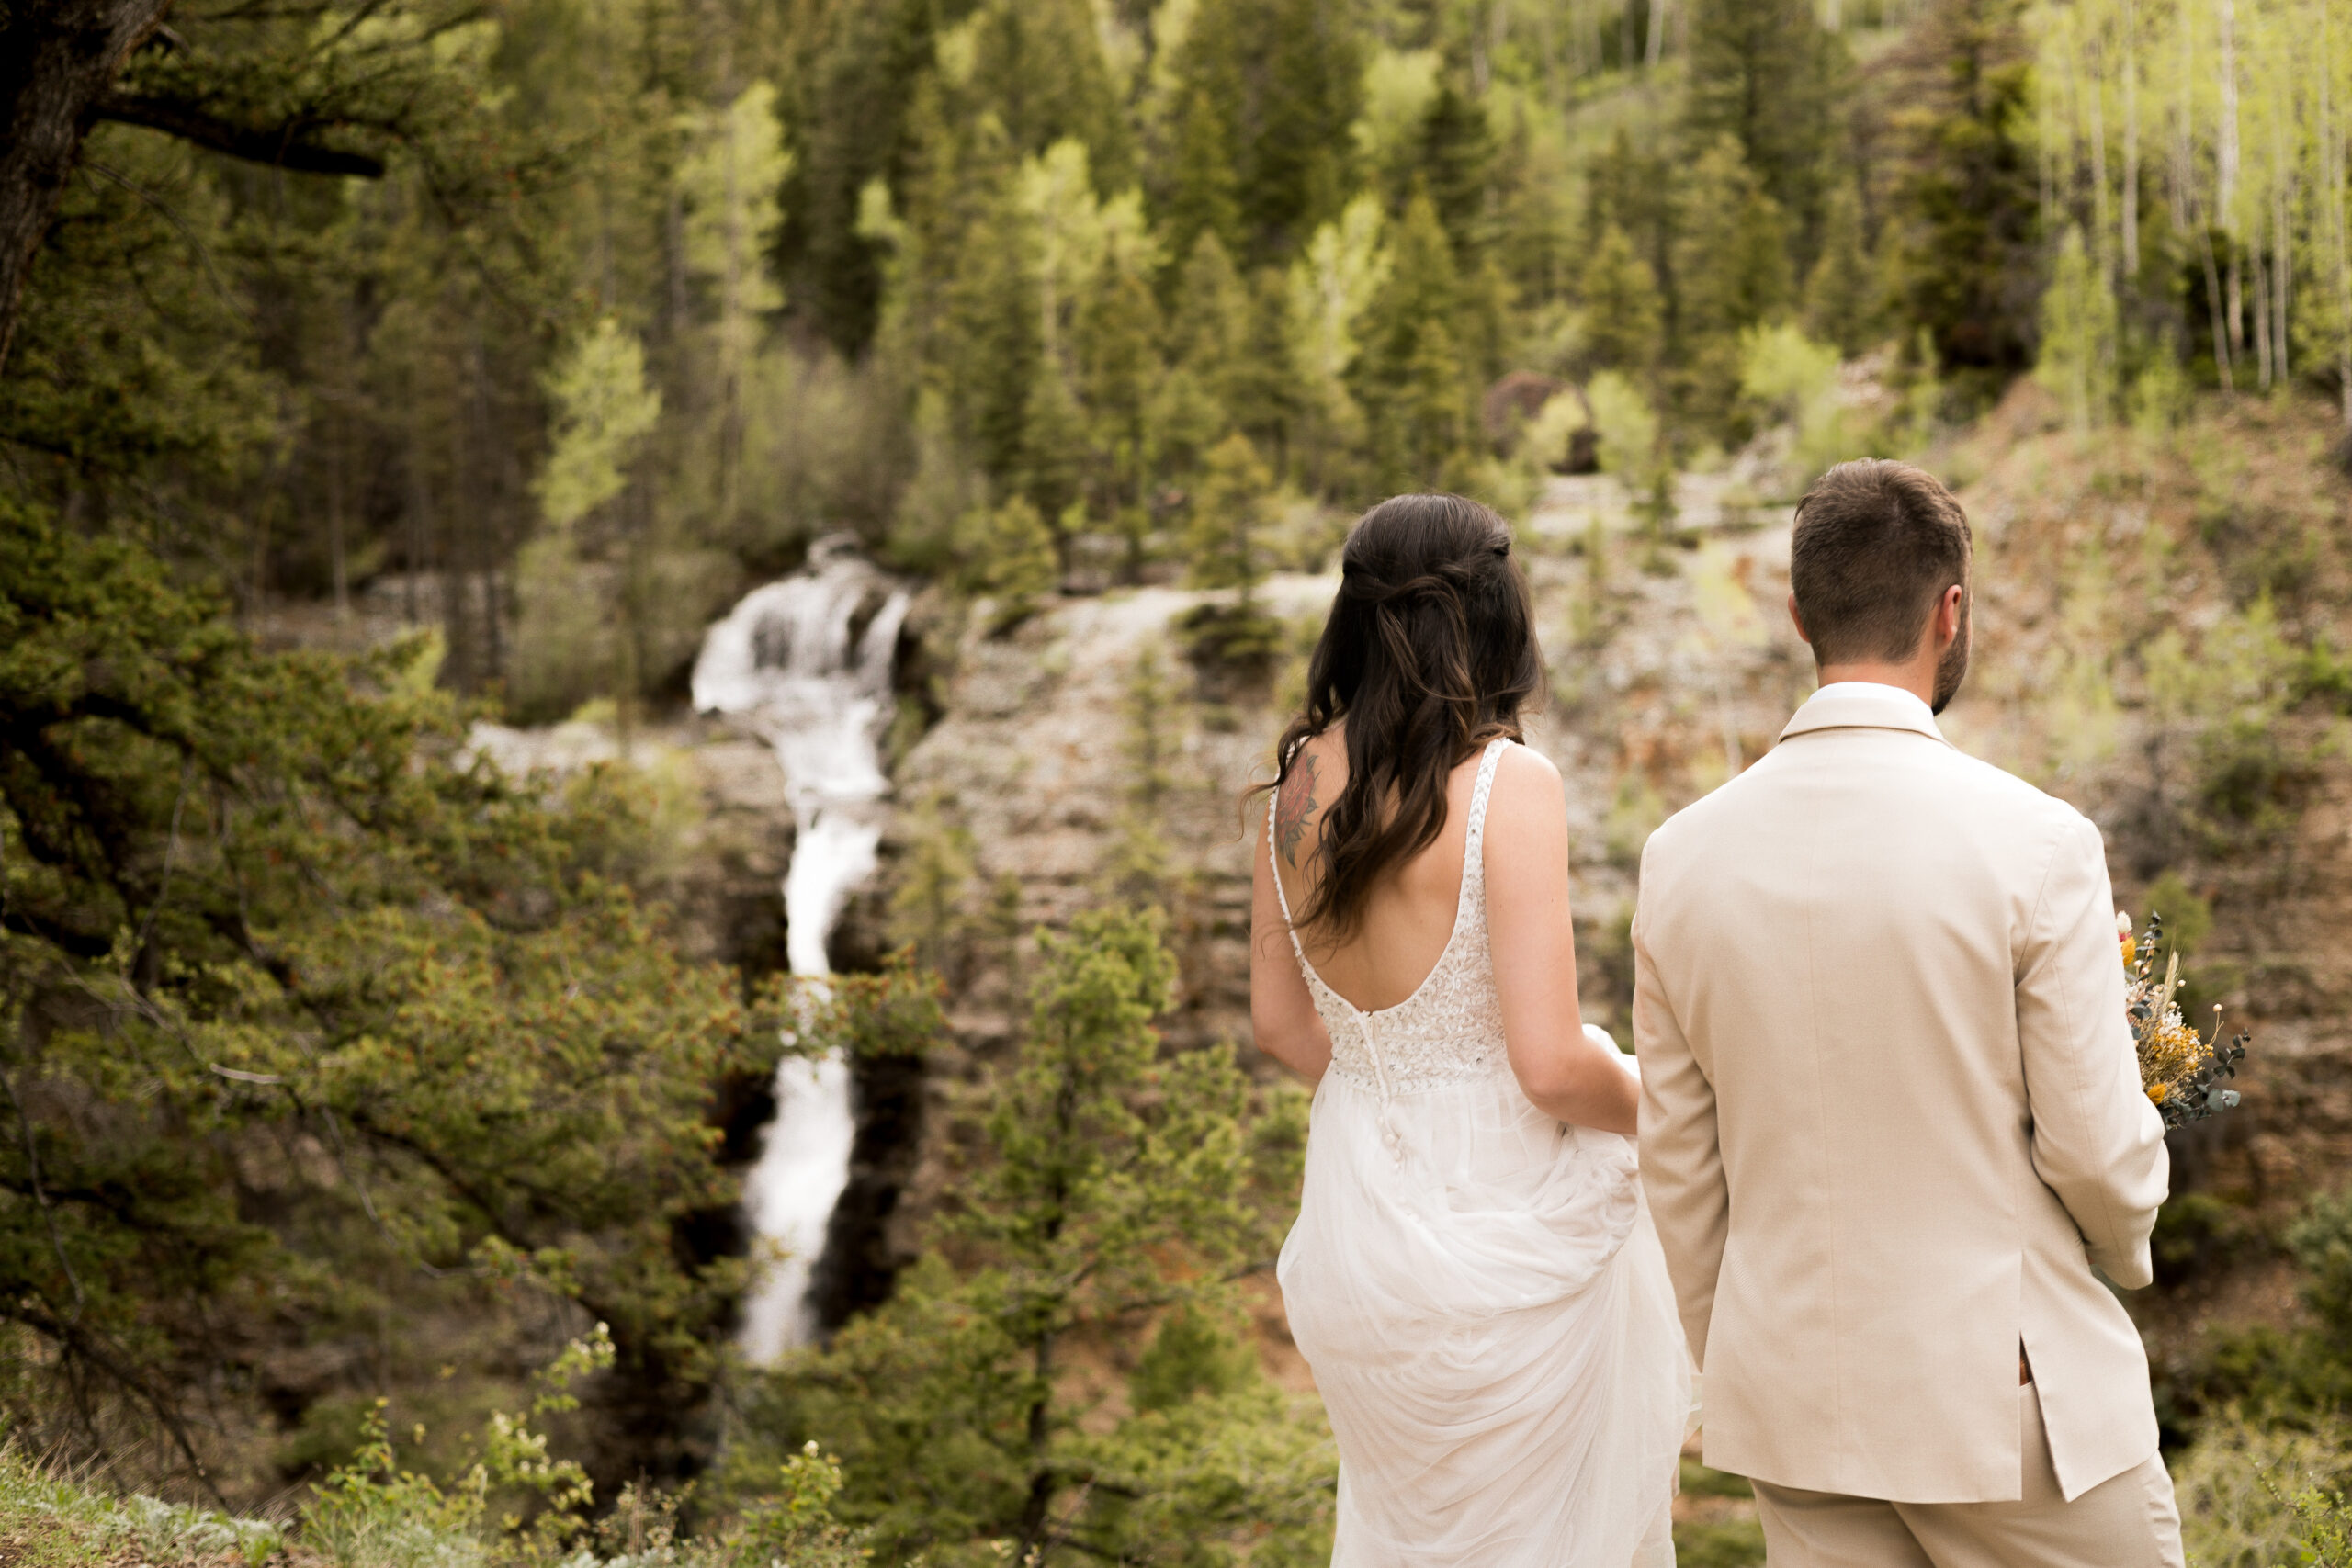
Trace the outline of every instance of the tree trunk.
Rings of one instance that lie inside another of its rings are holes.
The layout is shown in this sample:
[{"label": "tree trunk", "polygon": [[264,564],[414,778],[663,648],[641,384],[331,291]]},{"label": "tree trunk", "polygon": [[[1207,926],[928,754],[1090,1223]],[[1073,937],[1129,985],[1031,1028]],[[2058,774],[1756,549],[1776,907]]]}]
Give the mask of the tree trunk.
[{"label": "tree trunk", "polygon": [[2136,294],[2139,282],[2140,260],[2138,209],[2140,196],[2140,151],[2137,82],[2139,67],[2135,10],[2132,0],[2123,0],[2121,39],[2122,57],[2123,160],[2123,186],[2121,209],[2122,265],[2129,288]]},{"label": "tree trunk", "polygon": [[128,54],[158,28],[172,0],[46,0],[42,4],[11,6],[0,28],[0,368],[5,368],[13,339],[25,280],[78,157],[94,103],[108,87]]}]

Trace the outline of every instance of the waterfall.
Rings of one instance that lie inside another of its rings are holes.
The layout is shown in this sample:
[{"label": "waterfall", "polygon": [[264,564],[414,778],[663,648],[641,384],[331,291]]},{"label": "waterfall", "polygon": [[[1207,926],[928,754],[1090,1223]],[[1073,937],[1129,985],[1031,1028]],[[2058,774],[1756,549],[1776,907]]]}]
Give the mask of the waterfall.
[{"label": "waterfall", "polygon": [[[795,976],[828,974],[827,940],[851,892],[876,869],[888,786],[877,747],[893,714],[890,663],[910,593],[858,558],[850,541],[838,536],[819,541],[804,571],[752,591],[708,632],[691,678],[694,707],[731,716],[767,741],[777,757],[798,829],[783,886],[788,966]],[[846,1184],[854,1131],[847,1063],[829,1057],[784,1062],[775,1083],[778,1109],[744,1189],[743,1205],[764,1250],[775,1248],[746,1301],[742,1344],[755,1363],[813,1337],[817,1324],[807,1298],[811,1269],[822,1248],[829,1218]]]}]

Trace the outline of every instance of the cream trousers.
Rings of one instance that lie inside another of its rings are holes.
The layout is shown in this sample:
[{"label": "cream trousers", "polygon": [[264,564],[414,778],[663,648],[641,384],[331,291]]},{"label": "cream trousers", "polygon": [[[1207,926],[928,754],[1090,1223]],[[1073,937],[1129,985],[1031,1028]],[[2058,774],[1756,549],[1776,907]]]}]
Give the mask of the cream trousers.
[{"label": "cream trousers", "polygon": [[2023,1472],[2020,1500],[1966,1504],[1907,1504],[1833,1495],[1754,1483],[1770,1568],[2184,1568],[2178,1514],[2169,1476],[2157,1454],[2066,1503],[2050,1457],[2036,1386],[2028,1383],[2018,1389]]}]

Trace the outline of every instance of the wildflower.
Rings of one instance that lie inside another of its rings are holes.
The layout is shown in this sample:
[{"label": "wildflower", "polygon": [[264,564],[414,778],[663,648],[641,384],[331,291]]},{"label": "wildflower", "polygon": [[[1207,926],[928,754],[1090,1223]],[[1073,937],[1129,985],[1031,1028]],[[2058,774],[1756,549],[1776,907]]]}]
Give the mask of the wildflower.
[{"label": "wildflower", "polygon": [[2168,1127],[2200,1119],[2238,1104],[2237,1092],[2218,1087],[2219,1078],[2234,1077],[2250,1038],[2243,1032],[2222,1046],[2219,1004],[2210,1038],[2187,1024],[2175,999],[2180,985],[2178,951],[2167,953],[2162,980],[2155,976],[2155,961],[2164,936],[2160,919],[2152,913],[2146,931],[2134,939],[2128,917],[2119,912],[2119,940],[2127,974],[2126,1013],[2138,1056],[2144,1092],[2159,1108]]}]

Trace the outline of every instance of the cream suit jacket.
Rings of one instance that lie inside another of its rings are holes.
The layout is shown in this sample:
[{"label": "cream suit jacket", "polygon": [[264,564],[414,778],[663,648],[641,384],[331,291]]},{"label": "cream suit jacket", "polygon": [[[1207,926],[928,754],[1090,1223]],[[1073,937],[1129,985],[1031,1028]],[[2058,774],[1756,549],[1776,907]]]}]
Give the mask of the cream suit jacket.
[{"label": "cream suit jacket", "polygon": [[2139,1087],[2103,846],[2096,827],[2066,805],[1952,748],[1917,706],[1888,696],[1826,694],[1803,707],[1762,761],[1661,826],[1645,849],[1634,926],[1641,1173],[1704,1389],[1704,1458],[1710,1466],[1789,1487],[1911,1503],[2001,1502],[2020,1496],[2018,1349],[2029,1353],[2060,1485],[2067,1500],[2149,1458],[2158,1444],[2143,1347],[2132,1321],[2093,1267],[2124,1289],[2151,1281],[2148,1237],[2169,1175],[2161,1118]]}]

